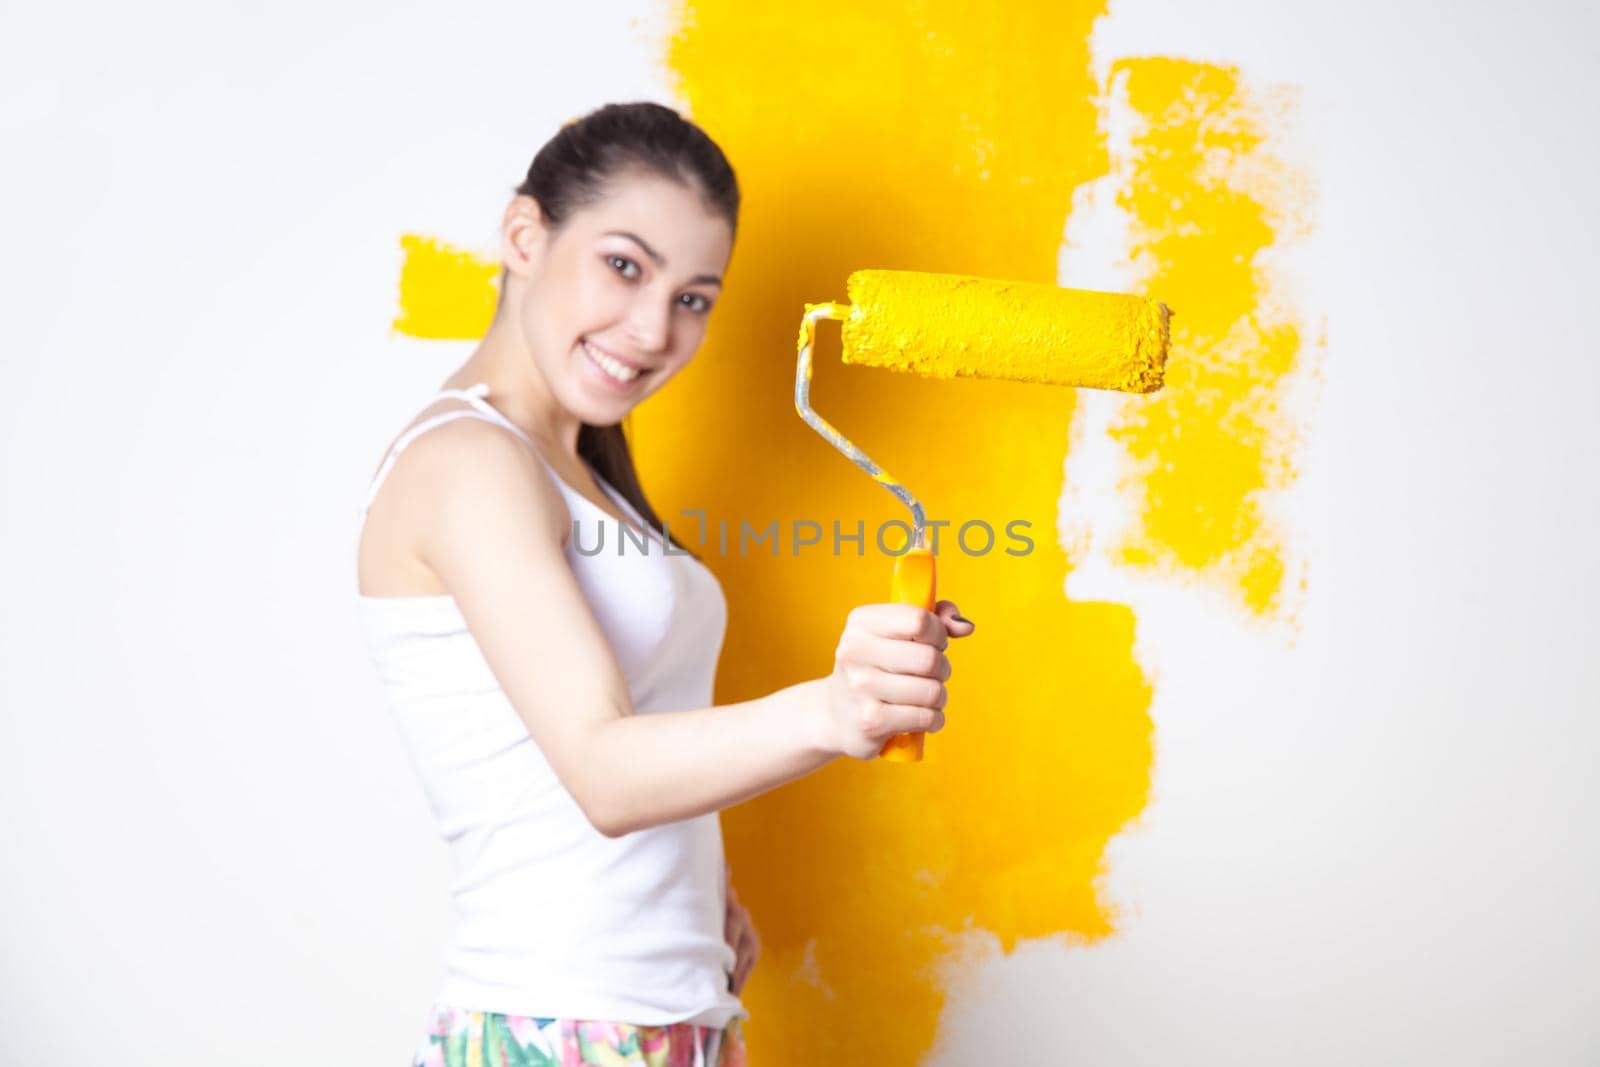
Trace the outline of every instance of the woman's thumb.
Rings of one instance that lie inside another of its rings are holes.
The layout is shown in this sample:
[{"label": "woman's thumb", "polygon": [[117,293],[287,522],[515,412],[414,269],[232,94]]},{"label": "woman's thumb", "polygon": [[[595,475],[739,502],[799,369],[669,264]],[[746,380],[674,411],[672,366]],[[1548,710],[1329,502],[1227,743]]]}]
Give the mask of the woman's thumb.
[{"label": "woman's thumb", "polygon": [[974,632],[975,628],[974,622],[960,614],[959,608],[953,601],[941,600],[935,605],[935,614],[944,622],[947,632],[953,637],[967,636]]}]

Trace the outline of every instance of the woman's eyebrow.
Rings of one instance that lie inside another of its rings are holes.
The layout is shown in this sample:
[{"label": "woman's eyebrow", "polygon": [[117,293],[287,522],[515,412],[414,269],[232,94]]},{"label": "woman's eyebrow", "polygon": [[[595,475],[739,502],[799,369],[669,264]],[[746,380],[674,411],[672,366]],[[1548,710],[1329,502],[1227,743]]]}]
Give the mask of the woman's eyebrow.
[{"label": "woman's eyebrow", "polygon": [[[630,240],[639,245],[658,267],[665,268],[667,264],[666,259],[642,238],[638,235],[629,231],[608,231],[603,235],[623,237]],[[719,276],[707,274],[700,274],[690,279],[690,284],[706,283],[721,286],[722,282]]]},{"label": "woman's eyebrow", "polygon": [[649,244],[636,234],[628,231],[608,231],[604,236],[617,236],[629,239],[639,245],[658,267],[666,267],[666,259]]}]

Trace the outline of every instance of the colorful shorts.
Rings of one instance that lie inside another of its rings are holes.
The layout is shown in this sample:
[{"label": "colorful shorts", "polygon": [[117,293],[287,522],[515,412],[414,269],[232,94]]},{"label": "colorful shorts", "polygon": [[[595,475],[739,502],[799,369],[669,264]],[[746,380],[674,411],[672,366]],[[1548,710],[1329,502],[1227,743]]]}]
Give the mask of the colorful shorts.
[{"label": "colorful shorts", "polygon": [[741,1020],[735,1017],[721,1030],[688,1023],[647,1026],[620,1023],[501,1014],[439,1004],[434,1007],[427,1033],[413,1056],[412,1067],[577,1067],[594,1064],[603,1067],[747,1067]]}]

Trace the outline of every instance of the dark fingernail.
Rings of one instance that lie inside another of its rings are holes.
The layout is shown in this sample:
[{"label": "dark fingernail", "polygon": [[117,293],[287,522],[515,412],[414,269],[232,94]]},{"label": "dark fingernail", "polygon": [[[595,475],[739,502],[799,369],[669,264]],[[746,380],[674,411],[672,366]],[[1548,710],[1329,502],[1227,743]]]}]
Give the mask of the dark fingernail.
[{"label": "dark fingernail", "polygon": [[971,621],[958,613],[951,616],[954,620],[971,625],[976,625]]}]

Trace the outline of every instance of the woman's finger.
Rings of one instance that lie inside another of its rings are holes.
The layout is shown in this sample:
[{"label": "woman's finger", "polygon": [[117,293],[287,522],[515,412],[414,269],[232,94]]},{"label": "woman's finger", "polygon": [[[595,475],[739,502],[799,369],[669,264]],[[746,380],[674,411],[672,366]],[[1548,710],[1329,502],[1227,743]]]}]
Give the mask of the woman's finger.
[{"label": "woman's finger", "polygon": [[863,687],[873,697],[886,704],[928,708],[942,708],[948,695],[941,682],[933,678],[890,673],[872,668],[866,668],[863,678]]},{"label": "woman's finger", "polygon": [[752,924],[749,928],[747,944],[747,955],[744,967],[744,972],[741,983],[741,987],[748,982],[750,976],[760,956],[760,939]]},{"label": "woman's finger", "polygon": [[975,631],[975,622],[961,615],[959,608],[953,601],[941,600],[935,604],[934,614],[944,623],[947,633],[952,637],[961,637],[968,636]]},{"label": "woman's finger", "polygon": [[943,682],[950,677],[950,663],[945,653],[930,645],[917,642],[898,641],[873,635],[863,638],[859,651],[875,666],[887,672],[931,678]]},{"label": "woman's finger", "polygon": [[948,645],[947,627],[933,614],[916,605],[883,602],[859,605],[851,611],[847,621],[847,628],[864,631],[877,636],[901,641],[912,640],[930,644],[942,650]]},{"label": "woman's finger", "polygon": [[747,923],[741,923],[738,944],[736,948],[736,961],[731,983],[732,991],[737,995],[747,980],[753,961],[753,928]]}]

